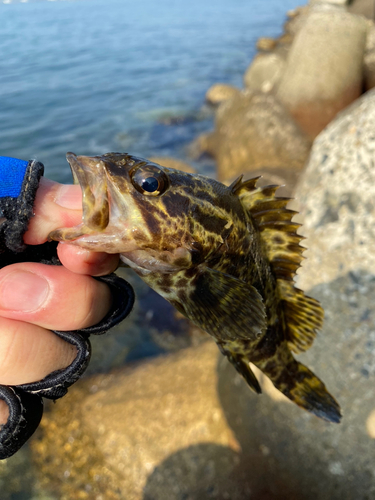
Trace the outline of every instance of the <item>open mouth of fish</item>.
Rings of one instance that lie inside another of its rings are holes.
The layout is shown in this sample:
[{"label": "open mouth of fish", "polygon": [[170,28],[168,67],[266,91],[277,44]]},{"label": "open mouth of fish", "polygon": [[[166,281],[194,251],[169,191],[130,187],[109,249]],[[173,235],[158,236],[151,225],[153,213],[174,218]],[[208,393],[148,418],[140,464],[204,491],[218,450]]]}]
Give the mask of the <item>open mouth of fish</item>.
[{"label": "open mouth of fish", "polygon": [[83,224],[88,228],[95,231],[103,231],[108,226],[110,217],[110,206],[108,194],[107,177],[104,161],[99,157],[78,156],[69,151],[66,156],[71,168],[72,173],[75,184],[79,184],[82,190],[83,202]]}]

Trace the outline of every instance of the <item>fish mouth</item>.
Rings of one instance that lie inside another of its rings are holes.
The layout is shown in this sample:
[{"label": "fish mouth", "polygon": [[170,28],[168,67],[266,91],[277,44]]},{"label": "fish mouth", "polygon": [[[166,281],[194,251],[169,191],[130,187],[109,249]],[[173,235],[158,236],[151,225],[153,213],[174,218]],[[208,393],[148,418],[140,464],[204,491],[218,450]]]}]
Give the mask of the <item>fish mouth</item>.
[{"label": "fish mouth", "polygon": [[109,207],[106,170],[104,162],[98,157],[78,156],[71,152],[65,154],[70,166],[75,184],[79,184],[82,190],[83,202],[83,222],[86,227],[95,231],[102,231],[108,226],[109,220]]}]

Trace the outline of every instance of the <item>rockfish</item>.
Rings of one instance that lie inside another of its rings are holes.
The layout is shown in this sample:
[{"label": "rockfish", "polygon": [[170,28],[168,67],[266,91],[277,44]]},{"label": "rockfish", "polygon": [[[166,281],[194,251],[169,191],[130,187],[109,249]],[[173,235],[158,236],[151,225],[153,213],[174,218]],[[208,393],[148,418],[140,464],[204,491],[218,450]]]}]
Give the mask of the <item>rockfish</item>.
[{"label": "rockfish", "polygon": [[243,182],[241,176],[228,187],[212,179],[167,168],[127,154],[110,153],[94,157],[77,156],[69,152],[67,156],[75,181],[79,181],[83,194],[83,221],[77,227],[57,229],[50,234],[50,239],[69,242],[90,250],[120,254],[122,261],[129,266],[151,287],[194,323],[212,336],[222,352],[256,393],[261,393],[261,388],[249,364],[251,362],[270,378],[276,388],[299,406],[328,421],[339,422],[341,417],[339,404],[328,392],[324,384],[305,366],[293,358],[293,354],[308,350],[323,322],[323,310],[318,302],[294,286],[294,275],[302,259],[301,237],[296,232],[300,225],[291,221],[295,212],[286,208],[289,198],[275,197],[277,186],[256,187],[257,177]]}]

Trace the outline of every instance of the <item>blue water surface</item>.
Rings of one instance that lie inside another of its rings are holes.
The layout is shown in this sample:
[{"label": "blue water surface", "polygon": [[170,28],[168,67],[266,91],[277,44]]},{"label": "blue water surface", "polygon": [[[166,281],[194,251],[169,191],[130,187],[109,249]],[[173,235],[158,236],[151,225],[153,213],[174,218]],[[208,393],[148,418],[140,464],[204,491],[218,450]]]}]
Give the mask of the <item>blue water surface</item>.
[{"label": "blue water surface", "polygon": [[[302,3],[294,0],[82,0],[73,1],[0,4],[0,155],[26,159],[36,158],[46,164],[48,176],[62,182],[70,182],[70,172],[64,156],[67,151],[83,154],[100,154],[110,151],[125,151],[139,156],[168,155],[186,159],[186,147],[195,136],[212,127],[212,113],[203,106],[205,92],[215,82],[227,82],[241,87],[243,74],[255,53],[255,43],[259,36],[276,36],[281,33],[286,11]],[[196,166],[206,174],[210,167],[206,160]]]}]

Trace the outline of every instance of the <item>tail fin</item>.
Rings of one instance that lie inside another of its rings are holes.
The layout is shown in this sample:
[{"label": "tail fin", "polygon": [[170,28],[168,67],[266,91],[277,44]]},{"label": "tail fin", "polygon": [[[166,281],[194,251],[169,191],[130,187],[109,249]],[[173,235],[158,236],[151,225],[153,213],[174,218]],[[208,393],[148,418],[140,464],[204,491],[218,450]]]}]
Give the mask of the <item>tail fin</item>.
[{"label": "tail fin", "polygon": [[330,422],[339,423],[341,418],[340,406],[327,390],[324,383],[318,378],[304,365],[294,360],[293,367],[289,366],[287,370],[280,375],[277,380],[273,380],[274,386],[291,400],[299,406],[319,417]]}]

